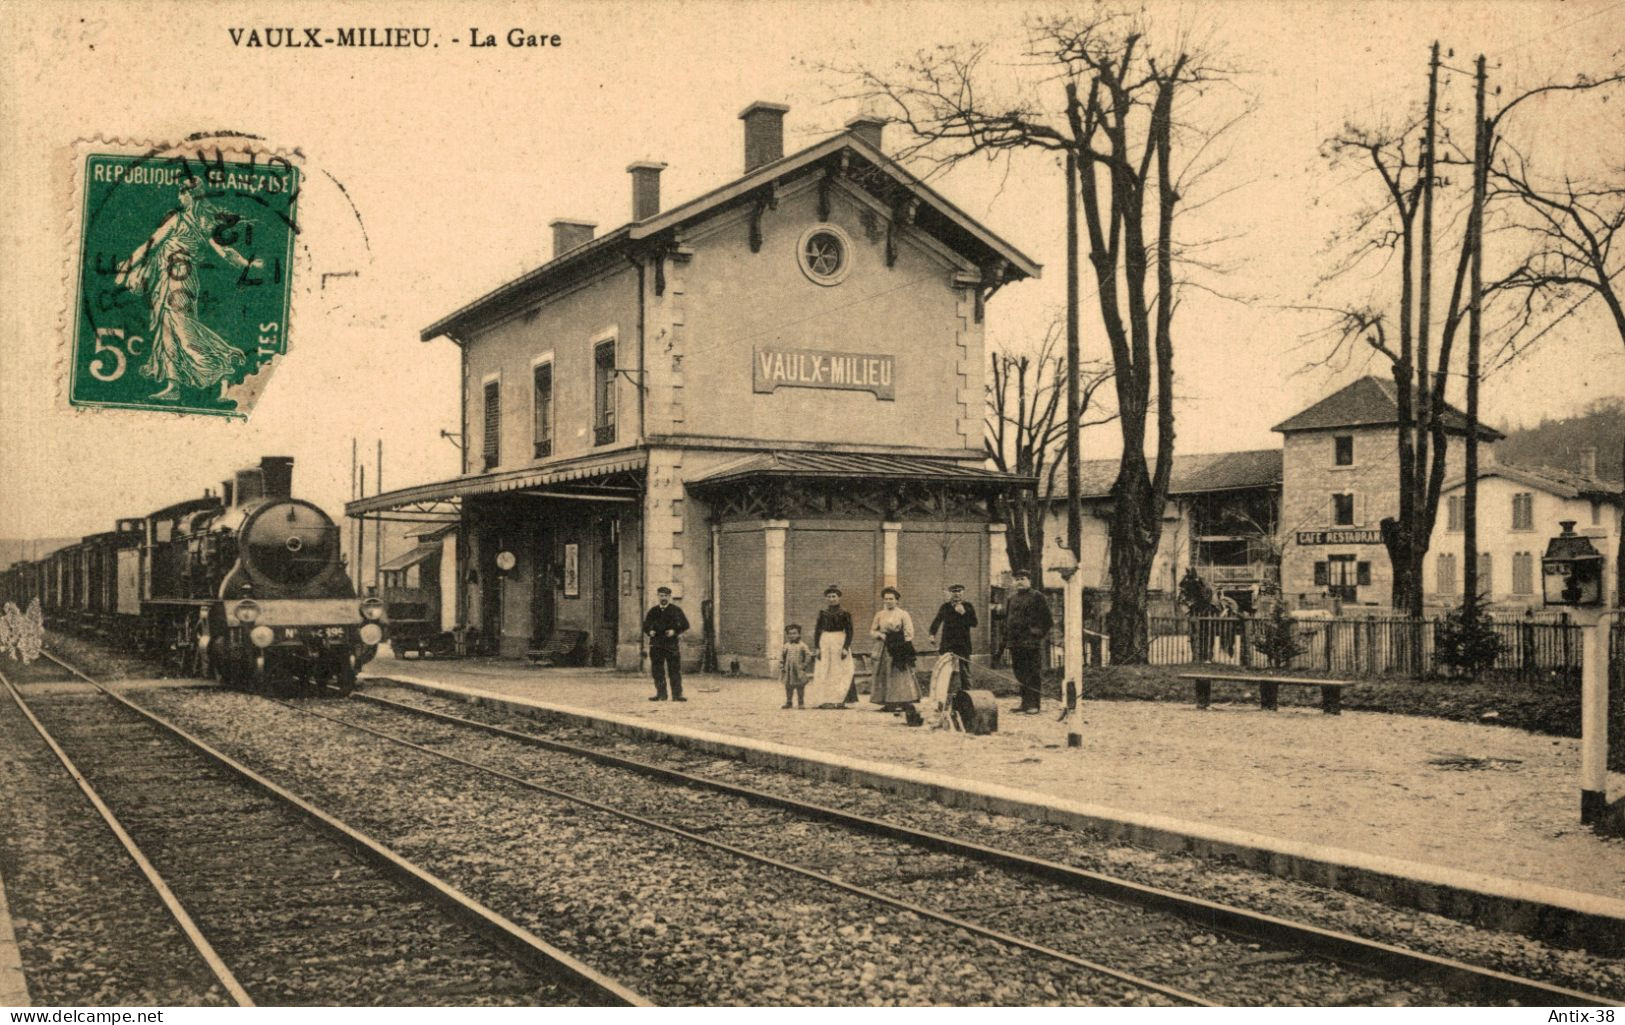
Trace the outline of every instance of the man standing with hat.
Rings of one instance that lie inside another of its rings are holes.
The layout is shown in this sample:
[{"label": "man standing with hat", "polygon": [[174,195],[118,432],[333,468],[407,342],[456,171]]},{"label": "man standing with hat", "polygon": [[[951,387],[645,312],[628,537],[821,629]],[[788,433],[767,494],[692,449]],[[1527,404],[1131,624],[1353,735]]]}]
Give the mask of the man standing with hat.
[{"label": "man standing with hat", "polygon": [[643,621],[642,630],[648,640],[649,653],[656,693],[649,701],[662,701],[668,698],[668,677],[670,682],[670,700],[683,701],[679,637],[691,627],[682,608],[671,603],[671,588],[662,586],[657,589],[658,604],[649,609]]},{"label": "man standing with hat", "polygon": [[1042,593],[1031,589],[1030,573],[1017,569],[1013,574],[1014,592],[1007,601],[1006,627],[1014,671],[1021,686],[1021,705],[1012,711],[1028,714],[1038,714],[1041,702],[1041,650],[1054,623],[1048,602]]},{"label": "man standing with hat", "polygon": [[955,583],[947,588],[948,600],[941,605],[928,630],[929,634],[936,640],[940,657],[955,656],[964,662],[956,666],[956,671],[965,679],[963,664],[969,662],[972,651],[972,629],[979,624],[973,605],[963,600],[964,585]]}]

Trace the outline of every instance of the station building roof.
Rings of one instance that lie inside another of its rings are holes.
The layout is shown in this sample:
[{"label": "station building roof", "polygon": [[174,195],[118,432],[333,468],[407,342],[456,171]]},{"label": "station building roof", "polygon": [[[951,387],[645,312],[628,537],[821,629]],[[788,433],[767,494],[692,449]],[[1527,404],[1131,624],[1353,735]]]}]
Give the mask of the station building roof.
[{"label": "station building roof", "polygon": [[856,133],[845,130],[811,146],[761,166],[716,189],[638,221],[629,222],[584,243],[503,284],[421,330],[420,339],[425,342],[446,335],[458,341],[458,335],[546,295],[584,272],[622,259],[640,243],[737,204],[751,202],[756,195],[819,164],[838,160],[844,151],[850,160],[849,179],[886,199],[905,193],[921,202],[914,225],[980,264],[997,261],[1003,265],[1003,283],[1040,276],[1041,266],[988,229]]},{"label": "station building roof", "polygon": [[768,478],[845,480],[860,478],[894,482],[920,482],[980,486],[1001,489],[1014,485],[1032,485],[1034,478],[1002,473],[970,462],[937,457],[889,454],[810,452],[791,451],[753,454],[727,464],[688,482],[690,486],[702,489],[752,479]]}]

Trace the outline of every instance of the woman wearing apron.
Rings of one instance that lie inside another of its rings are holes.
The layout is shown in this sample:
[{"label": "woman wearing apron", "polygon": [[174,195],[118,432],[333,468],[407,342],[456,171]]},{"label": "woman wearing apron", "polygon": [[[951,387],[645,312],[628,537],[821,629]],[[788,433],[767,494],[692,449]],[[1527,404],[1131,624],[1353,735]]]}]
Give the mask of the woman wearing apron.
[{"label": "woman wearing apron", "polygon": [[850,612],[840,606],[842,593],[838,586],[832,585],[825,590],[826,608],[819,612],[814,631],[812,645],[815,661],[813,676],[806,688],[807,701],[815,708],[823,707],[844,708],[853,681],[854,663],[850,651],[854,630]]}]

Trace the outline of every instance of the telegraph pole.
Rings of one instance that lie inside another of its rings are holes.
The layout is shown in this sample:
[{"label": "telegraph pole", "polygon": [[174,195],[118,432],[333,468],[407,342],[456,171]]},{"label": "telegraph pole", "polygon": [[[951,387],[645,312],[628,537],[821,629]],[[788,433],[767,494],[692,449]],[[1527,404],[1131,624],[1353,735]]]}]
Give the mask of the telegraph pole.
[{"label": "telegraph pole", "polygon": [[1424,522],[1428,475],[1426,467],[1431,439],[1429,435],[1430,390],[1428,385],[1433,247],[1433,206],[1436,171],[1437,88],[1440,66],[1440,45],[1436,39],[1431,48],[1422,171],[1422,197],[1421,260],[1418,287],[1418,315],[1414,366],[1406,369],[1407,385],[1417,389],[1410,407],[1413,411],[1413,423],[1400,427],[1412,436],[1411,446],[1415,462],[1412,474],[1408,521],[1401,524],[1407,539],[1408,575],[1410,579],[1407,612],[1419,620],[1422,610],[1423,551],[1425,538],[1418,536],[1418,527]]},{"label": "telegraph pole", "polygon": [[[373,586],[375,590],[381,586],[382,538],[382,527],[383,519],[381,512],[375,515],[374,573]],[[377,469],[375,477],[375,494],[382,494],[382,469],[383,447],[382,438],[377,440]]]},{"label": "telegraph pole", "polygon": [[1489,127],[1485,117],[1486,62],[1484,55],[1477,58],[1475,81],[1475,140],[1473,189],[1468,231],[1471,245],[1466,401],[1467,433],[1465,452],[1465,485],[1463,519],[1463,576],[1465,609],[1476,623],[1479,606],[1478,552],[1476,512],[1478,468],[1478,416],[1482,298],[1483,213],[1486,193],[1489,152]]},{"label": "telegraph pole", "polygon": [[[359,542],[360,533],[365,527],[358,517],[351,526],[351,567],[356,594],[361,594]],[[351,497],[352,501],[362,497],[358,489],[358,439],[352,435],[352,482]]]},{"label": "telegraph pole", "polygon": [[1067,351],[1065,369],[1067,381],[1067,544],[1075,563],[1065,578],[1063,618],[1064,706],[1061,718],[1071,720],[1068,736],[1068,747],[1081,747],[1082,739],[1079,724],[1075,718],[1081,686],[1083,641],[1083,576],[1081,570],[1081,509],[1080,394],[1079,371],[1080,358],[1078,274],[1078,171],[1076,154],[1069,150],[1066,157],[1067,207]]}]

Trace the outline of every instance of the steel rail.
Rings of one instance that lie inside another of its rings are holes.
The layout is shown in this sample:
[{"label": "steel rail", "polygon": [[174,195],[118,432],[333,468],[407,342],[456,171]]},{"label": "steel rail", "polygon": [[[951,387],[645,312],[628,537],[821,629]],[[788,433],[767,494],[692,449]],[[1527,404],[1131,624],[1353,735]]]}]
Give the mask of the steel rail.
[{"label": "steel rail", "polygon": [[238,1006],[253,1007],[256,1003],[237,979],[164,879],[70,757],[30,708],[17,687],[1,672],[0,680],[19,709],[89,801],[150,885],[187,940],[203,961],[215,979]]},{"label": "steel rail", "polygon": [[563,980],[610,1006],[653,1006],[651,1001],[584,963],[411,862],[392,849],[338,819],[166,719],[111,690],[49,651],[43,655],[114,701],[161,728],[283,804],[297,810],[338,841],[383,870],[390,877],[407,884],[485,938],[491,940],[533,970]]},{"label": "steel rail", "polygon": [[1482,997],[1510,998],[1531,1006],[1614,1006],[1621,1001],[1355,935],[1188,895],[1044,859],[756,789],[398,701],[356,691],[350,698],[476,729],[535,746],[630,770],[660,779],[708,789],[899,840],[984,861],[1002,868],[1013,868],[1127,905],[1163,910],[1211,928],[1259,942],[1296,949],[1387,977],[1429,979],[1456,991]]},{"label": "steel rail", "polygon": [[373,727],[272,698],[297,713],[324,719],[383,740],[502,779],[518,786],[592,809],[757,863],[795,874],[883,905],[930,919],[1014,948],[1022,949],[1195,1006],[1218,1006],[1197,995],[969,921],[813,870],[739,847],[599,801],[517,776],[504,770],[419,744]]}]

